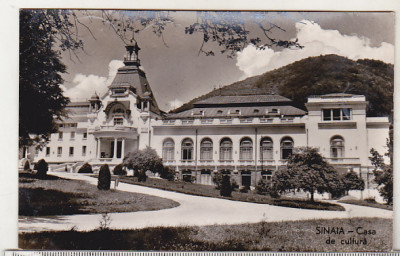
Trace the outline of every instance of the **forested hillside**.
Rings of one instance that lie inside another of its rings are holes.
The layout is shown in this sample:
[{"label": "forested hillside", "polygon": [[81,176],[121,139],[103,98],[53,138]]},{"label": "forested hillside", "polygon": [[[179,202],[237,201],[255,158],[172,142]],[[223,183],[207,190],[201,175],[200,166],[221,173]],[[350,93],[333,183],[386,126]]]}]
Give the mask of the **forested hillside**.
[{"label": "forested hillside", "polygon": [[355,94],[361,94],[366,96],[368,102],[367,112],[368,116],[389,116],[393,107],[394,71],[393,65],[385,63],[381,61],[367,59],[355,61],[336,55],[324,55],[326,56],[311,57],[301,60],[275,70],[228,85],[196,98],[171,112],[178,112],[192,108],[194,102],[208,98],[217,95],[237,95],[260,94],[279,94],[293,100],[293,105],[305,110],[304,102],[305,104],[308,95],[318,95],[341,92]]}]

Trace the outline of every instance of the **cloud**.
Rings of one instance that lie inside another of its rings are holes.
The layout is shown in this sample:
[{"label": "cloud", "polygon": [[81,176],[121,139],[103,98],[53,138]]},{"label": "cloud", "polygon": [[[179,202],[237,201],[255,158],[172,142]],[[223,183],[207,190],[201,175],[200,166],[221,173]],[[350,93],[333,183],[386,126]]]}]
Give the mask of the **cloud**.
[{"label": "cloud", "polygon": [[394,45],[384,42],[378,47],[372,47],[369,39],[355,35],[343,35],[337,30],[324,30],[317,23],[305,20],[296,23],[297,36],[299,43],[305,47],[302,49],[284,49],[281,51],[275,51],[269,48],[262,50],[258,50],[254,45],[249,45],[242,51],[237,54],[237,61],[236,66],[244,72],[244,78],[261,74],[266,72],[286,65],[291,63],[308,57],[331,54],[335,54],[346,57],[353,60],[364,59],[364,58],[380,60],[387,63],[394,64]]},{"label": "cloud", "polygon": [[73,100],[85,100],[90,98],[95,91],[100,96],[104,95],[107,91],[109,85],[110,85],[116,74],[118,69],[123,66],[123,62],[119,60],[112,60],[109,64],[109,72],[108,77],[104,77],[91,74],[87,75],[81,74],[76,74],[72,82],[76,85],[68,89],[64,87],[62,87],[65,93],[65,95],[69,97]]},{"label": "cloud", "polygon": [[175,100],[170,101],[165,104],[167,108],[166,111],[169,111],[177,108],[181,106],[182,104],[183,106],[183,102],[182,101],[178,99],[173,99]]}]

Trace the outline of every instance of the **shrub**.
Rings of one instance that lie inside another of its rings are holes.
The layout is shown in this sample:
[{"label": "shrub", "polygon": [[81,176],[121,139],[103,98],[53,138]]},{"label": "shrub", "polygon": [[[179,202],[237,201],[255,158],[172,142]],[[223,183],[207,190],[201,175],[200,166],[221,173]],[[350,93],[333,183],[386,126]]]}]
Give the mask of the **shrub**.
[{"label": "shrub", "polygon": [[43,159],[42,159],[38,161],[39,162],[35,164],[34,169],[37,170],[37,176],[41,177],[45,177],[47,175],[48,167],[48,163]]},{"label": "shrub", "polygon": [[272,197],[277,198],[279,197],[279,193],[278,192],[275,188],[272,182],[267,180],[261,179],[257,184],[255,188],[257,194],[265,195],[269,195]]},{"label": "shrub", "polygon": [[24,165],[24,169],[25,171],[29,171],[30,169],[30,164],[28,160],[26,160]]},{"label": "shrub", "polygon": [[175,178],[175,171],[172,169],[168,167],[164,167],[161,172],[160,175],[161,178],[166,179],[170,181],[173,181]]},{"label": "shrub", "polygon": [[103,190],[108,190],[110,189],[111,181],[111,174],[109,168],[110,167],[106,164],[105,164],[101,166],[98,177],[98,186],[97,184],[98,189]]},{"label": "shrub", "polygon": [[248,193],[248,192],[250,188],[248,186],[244,186],[240,188],[239,192],[244,193]]},{"label": "shrub", "polygon": [[227,175],[223,175],[221,185],[220,191],[220,195],[226,197],[231,197],[232,191],[232,187],[230,179],[231,178]]},{"label": "shrub", "polygon": [[127,175],[127,171],[124,169],[122,164],[119,164],[115,166],[113,170],[114,175],[126,176]]},{"label": "shrub", "polygon": [[138,182],[145,182],[147,180],[147,176],[145,172],[146,171],[139,171],[138,174]]},{"label": "shrub", "polygon": [[213,183],[215,184],[215,188],[218,189],[222,188],[221,187],[222,182],[223,178],[223,174],[219,172],[218,172],[214,174],[212,178]]},{"label": "shrub", "polygon": [[92,168],[92,166],[88,163],[84,163],[86,164],[82,165],[78,171],[78,173],[93,173]]},{"label": "shrub", "polygon": [[376,198],[365,198],[364,201],[369,203],[376,204],[377,203],[375,199]]},{"label": "shrub", "polygon": [[232,191],[234,191],[238,189],[239,189],[239,185],[237,184],[236,180],[232,179],[231,182]]}]

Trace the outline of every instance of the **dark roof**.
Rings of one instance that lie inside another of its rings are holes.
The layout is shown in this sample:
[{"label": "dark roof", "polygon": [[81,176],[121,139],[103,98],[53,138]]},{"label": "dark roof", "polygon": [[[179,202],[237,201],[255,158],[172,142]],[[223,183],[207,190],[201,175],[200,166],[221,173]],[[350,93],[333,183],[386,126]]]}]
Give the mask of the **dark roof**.
[{"label": "dark roof", "polygon": [[144,72],[136,66],[125,66],[120,68],[119,68],[117,73],[109,88],[117,88],[123,86],[129,86],[129,88],[134,89],[135,93],[138,97],[143,98],[149,97],[148,95],[150,92],[151,102],[152,102],[150,108],[151,111],[158,114],[160,113],[160,111],[157,104]]},{"label": "dark roof", "polygon": [[[167,114],[166,117],[167,119],[182,118],[190,118],[199,117],[203,118],[220,117],[237,117],[242,118],[259,116],[261,117],[270,115],[273,116],[277,114],[271,114],[272,109],[279,109],[279,115],[292,116],[302,116],[306,114],[306,112],[300,109],[287,105],[282,106],[267,106],[245,107],[218,107],[212,108],[208,107],[204,108],[195,108],[181,112],[177,113]],[[239,111],[240,115],[235,114],[237,109]],[[200,114],[202,110],[203,114]],[[269,114],[267,112],[268,109]]]},{"label": "dark roof", "polygon": [[216,96],[203,100],[194,103],[194,105],[213,104],[225,104],[246,103],[262,103],[291,102],[291,100],[285,97],[278,95],[242,95],[240,96]]}]

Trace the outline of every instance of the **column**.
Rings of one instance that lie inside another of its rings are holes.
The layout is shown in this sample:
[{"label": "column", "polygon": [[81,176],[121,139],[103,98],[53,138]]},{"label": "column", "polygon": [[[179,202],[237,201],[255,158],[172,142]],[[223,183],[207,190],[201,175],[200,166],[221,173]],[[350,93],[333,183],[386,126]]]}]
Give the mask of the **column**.
[{"label": "column", "polygon": [[99,159],[101,156],[101,140],[99,137],[97,140],[97,153],[96,157]]},{"label": "column", "polygon": [[117,157],[117,138],[115,138],[114,141],[114,146],[113,159],[116,159]]},{"label": "column", "polygon": [[123,159],[125,155],[125,138],[122,139],[121,152],[121,159]]}]

